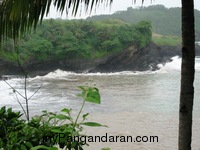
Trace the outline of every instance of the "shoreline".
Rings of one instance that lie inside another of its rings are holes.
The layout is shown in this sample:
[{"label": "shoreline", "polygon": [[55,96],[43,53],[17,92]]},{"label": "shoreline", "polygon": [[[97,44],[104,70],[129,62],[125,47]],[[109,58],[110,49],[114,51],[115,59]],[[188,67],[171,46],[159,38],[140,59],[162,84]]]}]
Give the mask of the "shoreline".
[{"label": "shoreline", "polygon": [[[175,56],[181,56],[181,46],[159,46],[151,42],[148,46],[142,49],[137,49],[133,44],[126,49],[122,51],[103,58],[94,59],[90,60],[84,59],[75,59],[49,60],[41,62],[31,62],[22,68],[28,72],[29,77],[34,77],[38,75],[43,76],[49,73],[58,69],[65,71],[71,71],[77,73],[82,73],[86,72],[91,73],[95,73],[99,72],[104,73],[114,72],[129,71],[147,71],[149,70],[154,71],[159,69],[157,65],[160,64],[165,64],[171,61],[171,58]],[[19,75],[23,75],[20,67],[13,63],[8,62],[4,60],[0,59],[0,77],[2,80],[2,76]],[[196,44],[196,56],[200,56],[200,46]]]}]

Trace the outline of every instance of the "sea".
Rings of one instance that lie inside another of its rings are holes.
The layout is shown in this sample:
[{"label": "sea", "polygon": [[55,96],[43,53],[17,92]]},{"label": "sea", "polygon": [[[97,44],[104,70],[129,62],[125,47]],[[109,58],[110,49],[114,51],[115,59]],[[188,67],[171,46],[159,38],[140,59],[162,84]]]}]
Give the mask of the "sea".
[{"label": "sea", "polygon": [[[178,149],[178,113],[179,105],[181,58],[174,56],[171,62],[166,63],[165,65],[159,64],[160,69],[156,71],[147,71],[141,72],[133,71],[127,71],[111,73],[80,73],[68,72],[58,69],[44,76],[35,76],[37,77],[27,79],[27,94],[30,98],[29,103],[30,112],[31,116],[39,115],[44,109],[53,112],[60,112],[61,109],[66,108],[72,108],[73,115],[76,116],[82,104],[83,100],[77,96],[81,92],[78,86],[95,86],[99,89],[101,96],[101,104],[86,103],[82,113],[90,113],[86,121],[98,122],[109,127],[85,127],[83,134],[94,136],[114,136],[112,137],[129,136],[136,137],[138,136],[148,138],[152,136],[157,136],[159,141],[146,141],[140,142],[128,141],[124,142],[118,140],[114,142],[102,141],[91,142],[83,149],[90,150],[100,150],[107,147],[113,150],[174,150]],[[20,106],[18,100],[24,105],[25,101],[18,95],[14,91],[11,87],[15,88],[19,92],[24,95],[24,77],[12,77],[12,78],[5,81],[0,81],[0,107],[4,106],[11,107],[16,111],[22,111]],[[195,80],[194,84],[195,90],[193,116],[193,124],[192,147],[193,150],[200,150],[200,57],[196,57],[195,72]]]}]

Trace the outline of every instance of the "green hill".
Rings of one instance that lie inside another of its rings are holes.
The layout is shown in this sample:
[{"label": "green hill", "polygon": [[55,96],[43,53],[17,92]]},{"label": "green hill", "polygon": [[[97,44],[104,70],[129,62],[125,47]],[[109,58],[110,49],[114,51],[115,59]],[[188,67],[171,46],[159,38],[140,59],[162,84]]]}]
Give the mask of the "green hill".
[{"label": "green hill", "polygon": [[[109,15],[102,15],[89,17],[86,19],[91,21],[96,20],[104,20],[112,18],[113,19],[120,19],[127,22],[132,23],[136,23],[143,20],[147,20],[151,21],[152,25],[152,31],[155,33],[163,35],[181,36],[181,9],[179,8],[167,8],[162,5],[154,5],[156,6],[143,7],[135,9],[134,9],[130,7],[125,11],[119,11],[113,14]],[[200,11],[196,10],[195,11],[195,20],[196,36],[196,40],[200,40]]]},{"label": "green hill", "polygon": [[67,20],[55,20],[51,19],[49,20],[45,20],[43,24],[39,25],[35,33],[29,35],[25,35],[14,47],[12,39],[5,42],[0,50],[0,58],[11,61],[16,61],[17,55],[18,53],[23,63],[33,61],[43,61],[55,59],[76,59],[80,58],[91,59],[98,58],[112,54],[121,51],[129,46],[133,44],[138,48],[142,48],[146,46],[151,40],[152,35],[150,22],[144,21],[134,24],[128,23],[120,20],[114,19],[103,21],[98,21],[74,20],[69,21]]}]

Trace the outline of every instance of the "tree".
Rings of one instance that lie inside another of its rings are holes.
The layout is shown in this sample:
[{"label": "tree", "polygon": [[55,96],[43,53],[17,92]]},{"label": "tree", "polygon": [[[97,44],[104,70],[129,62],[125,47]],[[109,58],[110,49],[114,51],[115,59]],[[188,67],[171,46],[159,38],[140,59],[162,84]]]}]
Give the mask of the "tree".
[{"label": "tree", "polygon": [[[70,8],[72,8],[72,13],[76,14],[78,9],[80,5],[84,5],[86,10],[90,10],[95,7],[97,7],[100,3],[104,3],[111,4],[113,0],[60,0],[25,0],[2,0],[0,8],[0,41],[5,37],[10,36],[16,39],[22,33],[26,32],[31,30],[32,25],[35,29],[39,20],[42,21],[44,14],[48,14],[51,3],[62,13],[65,7],[68,14]],[[194,28],[194,7],[193,0],[182,0],[182,56],[181,79],[180,104],[179,115],[179,150],[191,150],[192,122],[192,115],[193,105],[194,89],[193,85],[195,72],[194,68],[195,60],[195,50],[194,45],[195,41]]]},{"label": "tree", "polygon": [[179,120],[179,150],[190,150],[191,148],[192,127],[192,117],[193,105],[194,89],[193,84],[194,80],[195,68],[194,70],[195,60],[195,41],[194,20],[194,5],[193,0],[182,0],[182,57],[181,78],[181,84],[180,99]]}]

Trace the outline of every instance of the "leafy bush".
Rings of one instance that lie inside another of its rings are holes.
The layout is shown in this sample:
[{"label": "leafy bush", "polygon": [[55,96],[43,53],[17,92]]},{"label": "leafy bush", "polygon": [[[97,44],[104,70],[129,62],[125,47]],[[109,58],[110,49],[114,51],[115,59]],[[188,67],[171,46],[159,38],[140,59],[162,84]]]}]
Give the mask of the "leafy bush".
[{"label": "leafy bush", "polygon": [[[15,47],[14,49],[12,45],[13,41],[10,40],[3,44],[0,55],[3,59],[11,60],[9,56],[17,51],[19,55],[19,57],[25,59],[21,62],[25,63],[32,60],[43,61],[50,59],[84,58],[88,59],[92,59],[115,53],[124,49],[133,44],[141,48],[146,46],[151,40],[151,23],[147,21],[143,21],[136,24],[130,24],[126,22],[120,20],[114,19],[109,20],[92,22],[88,21],[78,20],[67,21],[61,20],[55,20],[51,19],[49,20],[45,20],[42,25],[38,26],[37,31],[29,35],[24,36],[21,40],[16,43]],[[12,50],[15,49],[15,51]]]},{"label": "leafy bush", "polygon": [[[89,113],[83,114],[81,122],[79,121],[85,102],[90,102],[100,104],[100,97],[99,90],[94,87],[85,87],[81,86],[80,89],[83,91],[77,96],[83,98],[82,106],[75,119],[71,115],[72,110],[65,108],[61,110],[61,114],[43,111],[42,115],[33,118],[28,122],[20,118],[23,115],[19,112],[13,112],[11,108],[6,109],[5,106],[0,109],[0,148],[3,148],[5,150],[24,150],[28,149],[35,150],[43,149],[52,150],[57,150],[57,144],[60,148],[64,148],[70,150],[82,150],[84,145],[88,145],[84,141],[74,140],[66,140],[66,138],[72,137],[77,137],[82,136],[81,131],[83,130],[83,126],[106,126],[95,122],[86,122],[86,118],[88,117]],[[59,135],[64,135],[65,137],[60,138]]]}]

